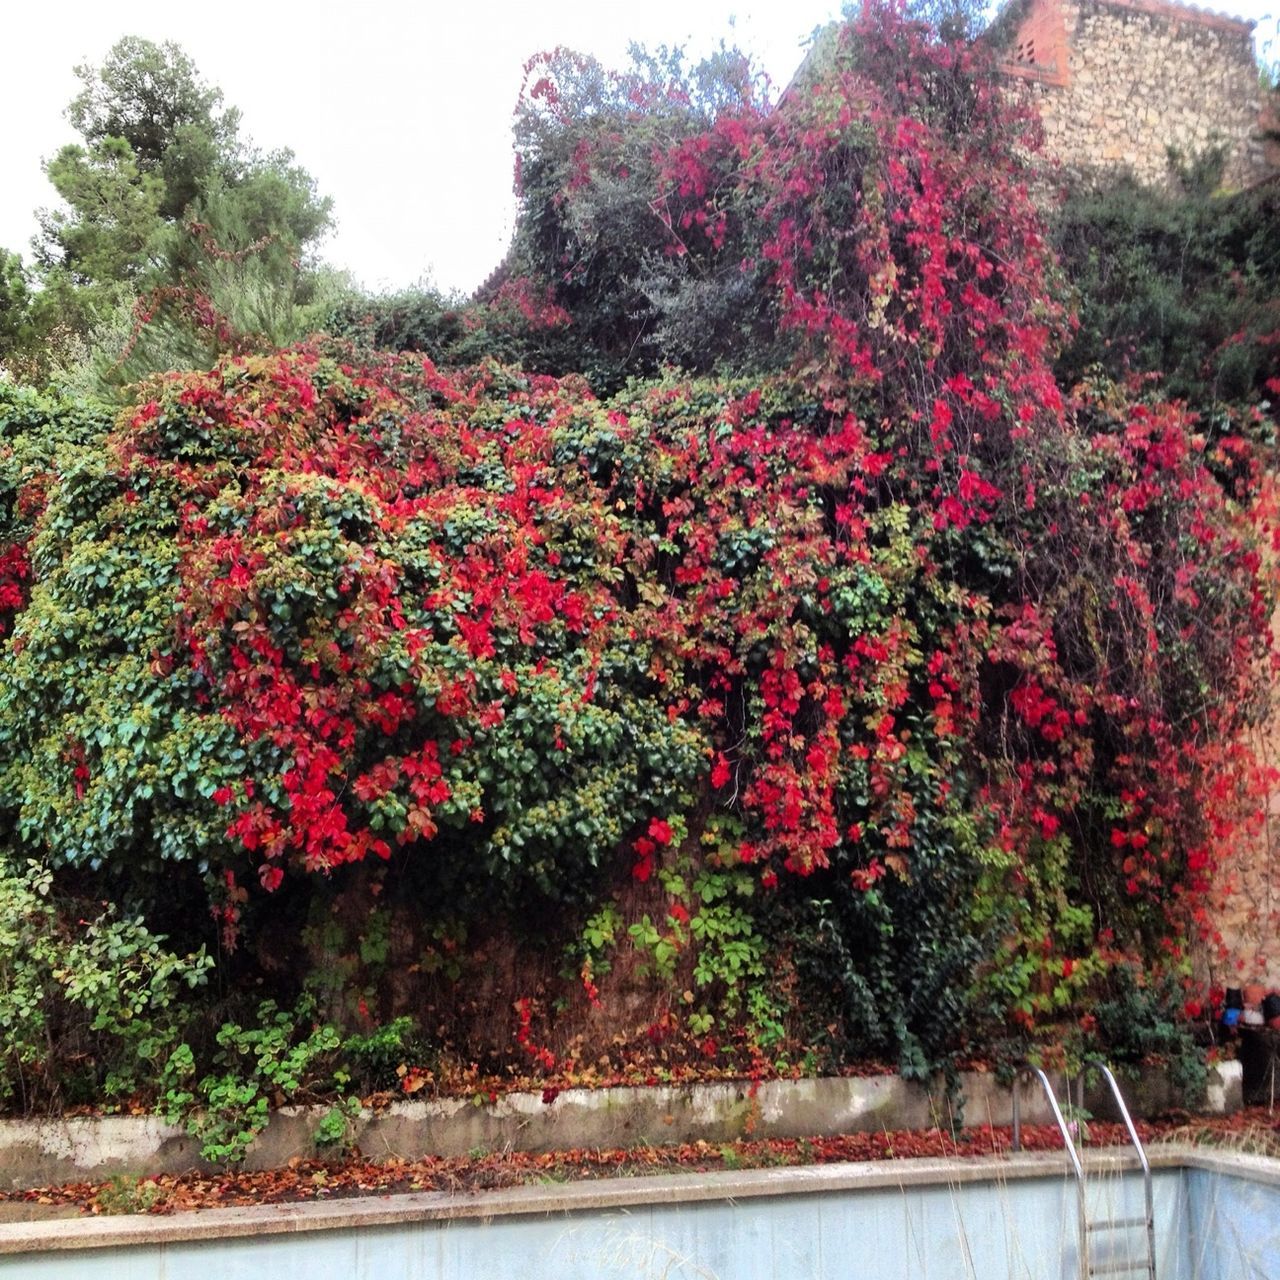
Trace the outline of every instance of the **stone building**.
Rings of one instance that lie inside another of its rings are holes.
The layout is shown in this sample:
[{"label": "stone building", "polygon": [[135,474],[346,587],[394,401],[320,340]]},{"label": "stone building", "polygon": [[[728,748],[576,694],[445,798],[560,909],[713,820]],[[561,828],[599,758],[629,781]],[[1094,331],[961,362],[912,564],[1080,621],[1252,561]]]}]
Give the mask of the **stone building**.
[{"label": "stone building", "polygon": [[1045,131],[1046,150],[1068,169],[1127,169],[1145,183],[1161,183],[1169,177],[1168,152],[1171,147],[1190,160],[1217,143],[1226,148],[1225,185],[1234,188],[1251,185],[1273,171],[1276,156],[1265,146],[1260,117],[1263,96],[1252,41],[1253,23],[1166,0],[1013,0],[994,25],[991,33],[1003,42],[1006,74],[1027,84],[1036,98]]}]

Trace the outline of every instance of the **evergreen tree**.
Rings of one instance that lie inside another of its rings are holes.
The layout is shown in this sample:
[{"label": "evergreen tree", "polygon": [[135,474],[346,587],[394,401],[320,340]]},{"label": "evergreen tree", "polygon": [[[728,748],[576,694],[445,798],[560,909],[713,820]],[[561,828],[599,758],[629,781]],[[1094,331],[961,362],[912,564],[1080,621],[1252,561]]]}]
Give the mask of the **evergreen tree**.
[{"label": "evergreen tree", "polygon": [[[206,82],[179,46],[127,36],[115,45],[101,65],[75,68],[83,87],[66,112],[84,141],[66,146],[45,167],[61,204],[39,212],[41,231],[35,245],[36,297],[25,300],[21,333],[14,319],[0,321],[0,358],[17,359],[37,381],[59,366],[89,368],[94,382],[110,385],[133,381],[180,351],[186,360],[209,363],[230,346],[287,341],[302,336],[305,304],[317,290],[317,268],[312,251],[331,225],[331,203],[289,150],[262,153],[240,134],[240,112],[224,105],[222,92]],[[7,317],[17,302],[0,301]]]}]

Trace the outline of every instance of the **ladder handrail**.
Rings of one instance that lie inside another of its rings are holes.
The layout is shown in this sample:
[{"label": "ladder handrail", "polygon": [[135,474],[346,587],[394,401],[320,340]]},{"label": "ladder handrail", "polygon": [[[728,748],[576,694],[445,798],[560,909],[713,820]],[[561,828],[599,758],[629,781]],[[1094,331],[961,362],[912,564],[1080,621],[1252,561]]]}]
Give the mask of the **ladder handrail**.
[{"label": "ladder handrail", "polygon": [[[1064,1146],[1070,1156],[1077,1181],[1083,1184],[1084,1176],[1083,1165],[1068,1126],[1062,1113],[1054,1090],[1044,1069],[1028,1065],[1026,1070],[1038,1077],[1051,1108],[1053,1116],[1064,1142]],[[1020,1149],[1020,1123],[1017,1082],[1015,1078],[1013,1095],[1014,1101],[1014,1150]]]},{"label": "ladder handrail", "polygon": [[1100,1058],[1089,1058],[1088,1063],[1101,1071],[1109,1086],[1121,1117],[1126,1127],[1131,1144],[1135,1149],[1140,1161],[1144,1175],[1149,1180],[1152,1175],[1148,1159],[1132,1118],[1113,1073],[1107,1063]]},{"label": "ladder handrail", "polygon": [[[1012,1089],[1012,1151],[1021,1151],[1021,1124],[1018,1076],[1022,1074],[1035,1074],[1039,1079],[1051,1106],[1056,1123],[1076,1166],[1080,1168],[1080,1162],[1075,1156],[1075,1149],[1050,1082],[1042,1069],[1026,1064],[1015,1073]],[[1102,1072],[1109,1086],[1133,1147],[1139,1159],[1144,1175],[1149,1178],[1151,1171],[1146,1153],[1115,1077],[1107,1063],[1102,1058],[1090,1057],[1085,1063],[1096,1067]]]},{"label": "ladder handrail", "polygon": [[1155,1277],[1154,1197],[1152,1172],[1145,1150],[1113,1073],[1107,1063],[1099,1058],[1092,1058],[1091,1063],[1099,1068],[1107,1081],[1127,1130],[1131,1142],[1138,1156],[1143,1172],[1146,1218],[1146,1229],[1148,1237],[1148,1273],[1151,1280]]},{"label": "ladder handrail", "polygon": [[[1071,1162],[1076,1181],[1081,1277],[1086,1278],[1093,1274],[1090,1264],[1088,1237],[1089,1227],[1086,1202],[1086,1179],[1082,1158],[1064,1118],[1054,1090],[1044,1069],[1026,1063],[1014,1076],[1012,1091],[1012,1151],[1021,1151],[1020,1078],[1033,1073],[1040,1081]],[[1099,1057],[1090,1057],[1085,1064],[1098,1068],[1107,1082],[1127,1131],[1130,1142],[1138,1157],[1143,1175],[1148,1256],[1146,1270],[1150,1280],[1155,1280],[1154,1196],[1151,1166],[1137,1130],[1114,1075],[1107,1063]]]},{"label": "ladder handrail", "polygon": [[[1082,1161],[1059,1105],[1056,1095],[1045,1071],[1037,1066],[1030,1068],[1039,1079],[1048,1100],[1066,1150],[1070,1157],[1075,1177],[1077,1208],[1077,1226],[1079,1255],[1081,1267],[1081,1280],[1088,1280],[1090,1272],[1085,1175]],[[1015,1080],[1014,1096],[1017,1097],[1017,1085]]]}]

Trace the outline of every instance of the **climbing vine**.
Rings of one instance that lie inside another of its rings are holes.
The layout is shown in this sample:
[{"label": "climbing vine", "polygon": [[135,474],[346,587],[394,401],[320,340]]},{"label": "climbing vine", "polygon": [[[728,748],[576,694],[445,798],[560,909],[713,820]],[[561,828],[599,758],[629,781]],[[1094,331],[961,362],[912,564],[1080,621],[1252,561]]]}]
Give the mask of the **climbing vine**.
[{"label": "climbing vine", "polygon": [[[891,1053],[919,1073],[1010,1019],[1029,1033],[1068,1014],[1117,953],[1179,965],[1190,939],[1211,934],[1208,902],[1266,781],[1242,734],[1266,714],[1274,526],[1264,405],[1225,411],[1213,428],[1139,384],[1057,385],[1051,363],[1073,326],[1024,167],[1034,127],[1008,108],[978,55],[876,11],[859,22],[814,82],[769,110],[745,93],[649,159],[651,233],[673,298],[694,280],[744,281],[765,343],[753,373],[695,378],[671,371],[600,399],[582,377],[528,374],[490,362],[448,369],[421,355],[372,355],[331,340],[150,379],[96,448],[69,448],[43,470],[22,462],[38,423],[0,417],[0,815],[15,849],[84,871],[103,869],[154,900],[169,866],[196,870],[228,948],[270,931],[290,894],[368,868],[378,888],[412,882],[424,922],[559,911],[574,964],[570,985],[588,1005],[626,946],[658,987],[673,983],[670,1020],[709,1059],[738,1023],[771,1051],[790,1034],[770,978],[802,981],[831,1054]],[[549,1072],[559,1063],[540,995],[505,992],[512,1053]],[[575,316],[554,279],[506,285],[497,310],[571,334]],[[588,148],[563,199],[589,190],[602,171]]]}]

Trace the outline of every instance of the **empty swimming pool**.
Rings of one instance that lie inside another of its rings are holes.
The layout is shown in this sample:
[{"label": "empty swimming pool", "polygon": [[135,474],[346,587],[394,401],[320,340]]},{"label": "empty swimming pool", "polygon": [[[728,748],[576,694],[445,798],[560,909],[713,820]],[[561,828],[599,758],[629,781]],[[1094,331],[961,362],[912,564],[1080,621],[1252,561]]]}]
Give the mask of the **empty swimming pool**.
[{"label": "empty swimming pool", "polygon": [[[599,1277],[684,1280],[1078,1280],[1076,1186],[1064,1154],[1040,1153],[999,1159],[906,1161],[622,1179],[455,1196],[436,1193],[177,1215],[64,1221],[0,1226],[0,1275],[33,1280],[479,1280],[595,1280]],[[1169,1147],[1152,1151],[1157,1273],[1161,1280],[1280,1280],[1280,1161]],[[1142,1180],[1132,1159],[1117,1153],[1092,1156],[1088,1164],[1091,1219],[1123,1219],[1141,1212]],[[1113,1275],[1146,1274],[1144,1232],[1116,1230],[1097,1246],[1092,1263]]]}]

